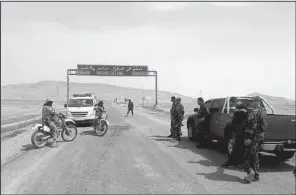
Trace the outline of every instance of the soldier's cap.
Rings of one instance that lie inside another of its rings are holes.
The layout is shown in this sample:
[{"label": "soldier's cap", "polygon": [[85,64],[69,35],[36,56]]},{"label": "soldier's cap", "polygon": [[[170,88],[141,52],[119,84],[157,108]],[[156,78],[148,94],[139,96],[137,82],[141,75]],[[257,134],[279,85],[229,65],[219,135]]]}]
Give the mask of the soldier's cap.
[{"label": "soldier's cap", "polygon": [[252,101],[261,101],[261,98],[258,96],[254,96],[250,99],[252,99]]},{"label": "soldier's cap", "polygon": [[177,100],[175,101],[181,101],[181,98],[179,97],[175,99]]},{"label": "soldier's cap", "polygon": [[52,102],[50,103],[54,102],[53,101],[49,99],[46,99],[45,102],[45,104]]},{"label": "soldier's cap", "polygon": [[175,100],[176,98],[177,97],[173,96],[172,95],[171,100]]}]

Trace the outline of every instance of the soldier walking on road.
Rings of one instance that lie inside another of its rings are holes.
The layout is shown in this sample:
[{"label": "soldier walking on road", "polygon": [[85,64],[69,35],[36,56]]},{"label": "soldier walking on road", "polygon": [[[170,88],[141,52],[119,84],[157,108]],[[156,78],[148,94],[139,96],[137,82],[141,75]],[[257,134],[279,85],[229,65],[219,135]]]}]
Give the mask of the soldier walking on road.
[{"label": "soldier walking on road", "polygon": [[134,114],[133,109],[134,111],[134,105],[132,101],[131,100],[130,98],[128,104],[128,108],[127,117],[131,111],[133,117]]},{"label": "soldier walking on road", "polygon": [[253,134],[250,140],[247,140],[246,143],[247,146],[245,156],[245,170],[247,174],[248,175],[244,178],[249,182],[254,181],[259,181],[259,159],[258,154],[260,150],[262,142],[263,142],[265,134],[265,132],[267,128],[267,122],[266,118],[267,118],[266,112],[260,105],[261,99],[257,96],[252,98],[252,106],[250,106],[255,108],[248,112],[248,129],[252,129],[253,130]]},{"label": "soldier walking on road", "polygon": [[172,96],[171,98],[172,106],[170,110],[170,116],[171,124],[170,131],[170,135],[166,137],[170,138],[174,137],[174,133],[173,130],[174,129],[173,126],[174,126],[173,123],[174,122],[172,117],[174,108],[175,108],[175,100],[176,100],[175,96]]},{"label": "soldier walking on road", "polygon": [[173,121],[174,137],[172,137],[178,141],[181,141],[181,127],[184,116],[184,107],[181,102],[181,98],[176,98],[175,105],[175,109],[173,111],[173,118],[172,116],[174,123]]},{"label": "soldier walking on road", "polygon": [[197,125],[196,129],[198,130],[198,144],[195,146],[198,148],[202,148],[206,147],[207,143],[208,130],[208,118],[210,113],[208,109],[205,105],[202,97],[199,97],[197,100],[197,102],[200,107],[198,111],[198,118]]}]

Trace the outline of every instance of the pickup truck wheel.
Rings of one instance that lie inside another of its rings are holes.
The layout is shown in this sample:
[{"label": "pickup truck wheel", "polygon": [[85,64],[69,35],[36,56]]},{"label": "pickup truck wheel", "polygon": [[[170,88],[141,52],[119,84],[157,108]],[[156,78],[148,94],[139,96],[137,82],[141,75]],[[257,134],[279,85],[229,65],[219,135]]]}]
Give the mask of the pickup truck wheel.
[{"label": "pickup truck wheel", "polygon": [[279,162],[283,162],[290,159],[291,158],[295,155],[295,152],[291,152],[289,151],[287,152],[280,152],[276,154],[276,161]]},{"label": "pickup truck wheel", "polygon": [[194,141],[193,138],[193,130],[192,126],[189,126],[188,129],[188,137],[190,141]]}]

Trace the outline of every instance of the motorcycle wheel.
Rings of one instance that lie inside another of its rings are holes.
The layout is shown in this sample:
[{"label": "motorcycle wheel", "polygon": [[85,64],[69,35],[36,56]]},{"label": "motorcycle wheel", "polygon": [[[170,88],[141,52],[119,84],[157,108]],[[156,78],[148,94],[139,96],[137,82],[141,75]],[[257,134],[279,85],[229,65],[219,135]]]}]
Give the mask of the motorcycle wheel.
[{"label": "motorcycle wheel", "polygon": [[49,136],[44,132],[39,130],[35,130],[32,135],[31,138],[31,142],[33,146],[37,149],[39,149],[45,147],[47,143],[47,140],[43,140],[42,137]]},{"label": "motorcycle wheel", "polygon": [[70,134],[71,137],[72,134],[73,136],[72,138],[68,138],[69,136],[69,135],[67,135],[65,130],[62,130],[61,135],[62,139],[66,142],[68,142],[72,141],[77,137],[78,131],[75,124],[67,124],[67,128]]},{"label": "motorcycle wheel", "polygon": [[98,125],[96,125],[95,129],[95,133],[96,135],[102,137],[100,136],[104,136],[107,132],[108,128],[108,124],[104,121],[102,121],[101,123],[101,127],[98,123]]}]

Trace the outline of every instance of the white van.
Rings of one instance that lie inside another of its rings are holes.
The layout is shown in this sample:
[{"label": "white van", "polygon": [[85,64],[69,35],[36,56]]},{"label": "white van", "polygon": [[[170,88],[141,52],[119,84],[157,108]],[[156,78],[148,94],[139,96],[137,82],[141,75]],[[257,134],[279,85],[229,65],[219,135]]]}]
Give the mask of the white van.
[{"label": "white van", "polygon": [[94,109],[96,102],[97,104],[96,97],[90,93],[86,93],[84,94],[73,94],[68,103],[69,104],[65,104],[65,108],[67,109],[68,117],[70,119],[74,120],[75,122],[82,123],[93,123],[93,122],[95,118],[95,111]]}]

